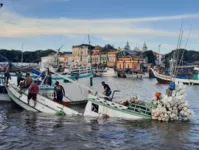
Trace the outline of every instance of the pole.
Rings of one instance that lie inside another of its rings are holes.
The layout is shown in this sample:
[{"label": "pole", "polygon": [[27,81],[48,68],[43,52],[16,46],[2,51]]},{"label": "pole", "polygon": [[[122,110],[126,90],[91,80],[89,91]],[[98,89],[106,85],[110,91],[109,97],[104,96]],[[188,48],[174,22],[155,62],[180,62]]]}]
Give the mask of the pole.
[{"label": "pole", "polygon": [[23,45],[25,44],[22,44],[22,49],[21,60],[21,64],[23,61]]},{"label": "pole", "polygon": [[[89,48],[88,46],[88,49],[90,54],[90,58],[91,70],[92,75],[93,75],[92,62],[92,52],[90,48],[90,37],[88,33]],[[90,86],[93,86],[93,77],[90,77]]]},{"label": "pole", "polygon": [[159,52],[158,63],[160,66],[160,49],[161,45],[158,45],[158,49],[159,47],[158,52]]}]

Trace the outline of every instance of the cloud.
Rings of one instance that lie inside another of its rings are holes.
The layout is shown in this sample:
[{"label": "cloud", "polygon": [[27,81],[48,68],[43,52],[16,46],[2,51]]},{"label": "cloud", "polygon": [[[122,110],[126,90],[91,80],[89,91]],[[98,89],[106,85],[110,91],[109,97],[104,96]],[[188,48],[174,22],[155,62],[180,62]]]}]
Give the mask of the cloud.
[{"label": "cloud", "polygon": [[[0,14],[0,22],[1,26],[0,35],[2,37],[17,37],[21,36],[22,37],[44,35],[52,35],[83,34],[88,34],[89,29],[90,34],[105,35],[145,35],[154,36],[173,37],[177,37],[179,31],[174,32],[168,31],[164,29],[159,29],[159,30],[151,28],[141,28],[135,24],[141,22],[148,22],[167,21],[180,19],[185,18],[190,19],[195,18],[199,18],[199,14],[182,15],[174,16],[151,17],[139,18],[130,18],[122,19],[124,18],[112,19],[81,19],[57,18],[36,18],[26,17],[10,11],[4,9]],[[195,33],[191,36],[198,38],[199,34]],[[50,0],[53,1],[58,1],[56,0]]]}]

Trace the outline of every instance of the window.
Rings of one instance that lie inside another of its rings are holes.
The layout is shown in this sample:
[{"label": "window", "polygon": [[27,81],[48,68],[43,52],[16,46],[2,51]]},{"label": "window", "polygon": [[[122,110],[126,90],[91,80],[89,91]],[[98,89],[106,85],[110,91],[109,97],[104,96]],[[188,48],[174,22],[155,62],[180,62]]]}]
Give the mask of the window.
[{"label": "window", "polygon": [[91,106],[91,111],[98,113],[99,107],[97,104],[93,104],[93,102]]}]

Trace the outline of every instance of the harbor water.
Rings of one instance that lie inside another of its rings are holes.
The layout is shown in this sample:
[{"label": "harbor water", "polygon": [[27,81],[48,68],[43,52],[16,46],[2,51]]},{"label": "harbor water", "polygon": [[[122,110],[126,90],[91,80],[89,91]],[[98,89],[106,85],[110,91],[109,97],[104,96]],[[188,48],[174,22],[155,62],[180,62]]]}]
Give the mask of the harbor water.
[{"label": "harbor water", "polygon": [[[34,113],[28,112],[20,108],[11,102],[5,103],[6,102],[0,103],[0,150],[17,149],[23,150],[32,149],[50,150],[57,149],[81,150],[92,149],[99,149],[110,150],[114,149],[131,150],[140,150],[145,149],[150,150],[159,149],[163,150],[170,149],[185,149],[190,150],[199,149],[199,116],[196,114],[199,114],[199,86],[188,86],[186,100],[191,104],[191,108],[194,113],[190,121],[184,121],[162,122],[149,120],[135,121],[129,121],[121,119],[115,119],[111,118],[107,119],[95,119],[80,117],[54,116],[42,113]],[[158,91],[164,93],[169,85],[159,85],[155,79],[145,79],[139,80],[111,78],[94,78],[94,88],[102,92],[103,90],[101,83],[103,81],[109,84],[112,90],[120,90],[120,92],[115,94],[115,100],[121,99],[129,96],[136,95],[143,100],[151,100],[157,90]]]}]

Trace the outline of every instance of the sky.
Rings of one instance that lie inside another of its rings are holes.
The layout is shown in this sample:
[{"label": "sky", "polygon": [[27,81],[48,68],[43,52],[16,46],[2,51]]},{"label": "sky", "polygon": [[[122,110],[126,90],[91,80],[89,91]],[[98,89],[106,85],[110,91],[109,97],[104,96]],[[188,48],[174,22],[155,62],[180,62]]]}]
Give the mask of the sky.
[{"label": "sky", "polygon": [[[123,48],[128,40],[129,43],[132,50],[137,46],[141,49],[145,41],[150,50],[158,51],[158,45],[161,45],[160,49],[160,53],[167,53],[174,49],[176,49],[181,25],[183,20],[183,36],[180,48],[186,48],[190,50],[199,50],[199,0],[0,0],[4,5],[0,10],[0,24],[1,28],[0,33],[0,49],[16,49],[21,50],[23,45],[23,51],[29,51],[41,49],[58,49],[62,44],[63,46],[62,51],[72,51],[72,45],[78,45],[83,43],[88,44],[88,33],[90,36],[90,41],[92,45],[102,45],[109,44]],[[189,39],[188,36],[191,30],[190,37]],[[187,38],[188,39],[187,46],[186,44]]]}]

